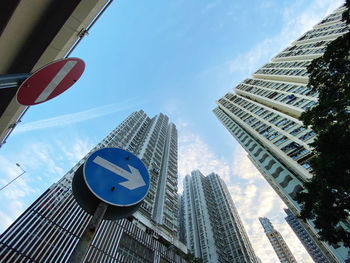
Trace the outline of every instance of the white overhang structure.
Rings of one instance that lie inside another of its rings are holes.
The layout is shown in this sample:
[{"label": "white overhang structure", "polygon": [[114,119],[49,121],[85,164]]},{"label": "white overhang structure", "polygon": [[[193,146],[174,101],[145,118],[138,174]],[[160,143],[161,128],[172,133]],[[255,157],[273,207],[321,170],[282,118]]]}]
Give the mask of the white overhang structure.
[{"label": "white overhang structure", "polygon": [[[113,0],[72,0],[68,1],[56,0],[33,0],[29,1],[23,0],[14,0],[1,2],[0,15],[0,74],[30,73],[55,60],[66,57],[70,52],[85,35],[90,28]],[[22,116],[26,112],[27,107],[20,105],[16,100],[16,88],[0,88],[0,147],[5,143],[7,138]]]}]

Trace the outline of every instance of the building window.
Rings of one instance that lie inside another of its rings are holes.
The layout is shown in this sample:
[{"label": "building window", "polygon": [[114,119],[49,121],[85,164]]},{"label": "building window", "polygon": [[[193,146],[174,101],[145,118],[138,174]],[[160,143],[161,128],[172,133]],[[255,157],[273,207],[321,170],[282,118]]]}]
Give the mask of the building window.
[{"label": "building window", "polygon": [[146,262],[153,263],[154,253],[152,250],[136,240],[129,235],[125,233],[123,233],[118,249],[118,252],[122,254],[125,258],[131,262],[140,263]]},{"label": "building window", "polygon": [[296,197],[299,192],[303,190],[302,186],[300,185],[296,185],[291,193],[289,194],[293,200],[296,200]]},{"label": "building window", "polygon": [[280,185],[284,188],[287,186],[292,179],[293,178],[289,175],[288,175],[284,178],[283,182],[280,183]]}]

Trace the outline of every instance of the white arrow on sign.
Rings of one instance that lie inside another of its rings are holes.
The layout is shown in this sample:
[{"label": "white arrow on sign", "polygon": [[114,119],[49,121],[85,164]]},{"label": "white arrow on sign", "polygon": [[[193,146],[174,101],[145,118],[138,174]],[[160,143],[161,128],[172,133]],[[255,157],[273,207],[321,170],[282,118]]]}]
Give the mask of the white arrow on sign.
[{"label": "white arrow on sign", "polygon": [[121,185],[129,189],[129,190],[133,190],[140,187],[144,186],[146,184],[141,175],[138,169],[137,169],[132,166],[128,165],[129,169],[130,169],[131,173],[114,164],[103,158],[99,156],[98,156],[92,161],[95,163],[112,172],[128,180],[128,181],[123,182],[119,183]]}]

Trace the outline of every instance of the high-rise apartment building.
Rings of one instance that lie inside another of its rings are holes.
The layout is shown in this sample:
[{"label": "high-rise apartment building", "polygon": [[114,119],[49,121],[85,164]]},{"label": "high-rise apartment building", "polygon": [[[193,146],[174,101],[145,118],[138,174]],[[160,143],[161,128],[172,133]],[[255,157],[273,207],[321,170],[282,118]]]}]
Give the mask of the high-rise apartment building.
[{"label": "high-rise apartment building", "polygon": [[314,261],[314,262],[319,263],[328,263],[328,261],[306,231],[289,209],[284,209],[287,215],[285,219],[297,236]]},{"label": "high-rise apartment building", "polygon": [[264,229],[264,231],[269,240],[279,259],[281,263],[296,263],[296,261],[293,255],[279,232],[275,230],[269,219],[265,217],[260,217],[259,220],[261,223]]},{"label": "high-rise apartment building", "polygon": [[203,258],[203,262],[238,262],[244,263],[251,262],[258,262],[234,204],[227,188],[225,184],[216,173],[205,176],[198,170],[191,172],[191,176],[187,175],[184,180],[183,205],[180,209],[183,209],[185,230],[185,236],[188,249],[197,257]]},{"label": "high-rise apartment building", "polygon": [[177,230],[177,130],[174,124],[169,122],[168,117],[162,113],[150,119],[142,110],[133,113],[128,117],[101,142],[95,147],[65,175],[42,194],[0,237],[0,262],[63,262],[67,261],[92,216],[82,210],[73,197],[71,183],[74,173],[84,162],[91,152],[103,147],[118,147],[132,152],[142,160],[148,169],[150,176],[150,189],[139,210],[127,219],[109,221],[103,220],[89,248],[85,262],[185,262],[180,256],[175,253],[176,249],[168,244],[172,245],[186,253],[186,246],[176,239]]},{"label": "high-rise apartment building", "polygon": [[[217,108],[213,109],[216,116],[247,152],[250,159],[273,188],[286,204],[294,215],[298,215],[301,209],[296,200],[297,193],[303,190],[304,183],[312,177],[312,170],[308,162],[312,155],[310,144],[314,139],[315,133],[311,130],[304,127],[302,122],[298,119],[302,112],[316,104],[318,100],[318,94],[307,87],[308,77],[306,68],[314,58],[321,56],[330,42],[349,30],[341,19],[345,7],[340,7],[305,34],[273,58],[271,62],[266,64],[255,72],[252,78],[246,79],[235,88],[235,93],[229,92],[217,101]],[[336,246],[332,246],[320,240],[312,222],[302,223],[304,227],[330,262],[343,262],[348,256],[349,250],[340,244]]]},{"label": "high-rise apartment building", "polygon": [[178,195],[178,237],[179,241],[185,244],[186,244],[186,230],[185,221],[184,202],[184,196],[179,194]]}]

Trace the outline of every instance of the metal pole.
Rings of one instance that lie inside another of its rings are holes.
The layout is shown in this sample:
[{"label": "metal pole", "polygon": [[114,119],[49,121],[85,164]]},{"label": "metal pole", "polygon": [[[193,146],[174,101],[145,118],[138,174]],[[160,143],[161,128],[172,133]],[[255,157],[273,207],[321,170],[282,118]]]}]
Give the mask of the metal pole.
[{"label": "metal pole", "polygon": [[101,201],[98,206],[93,216],[93,217],[86,228],[82,236],[77,245],[74,249],[72,254],[68,262],[71,263],[82,263],[87,253],[89,247],[98,228],[101,223],[101,222],[108,207],[107,203]]},{"label": "metal pole", "polygon": [[0,75],[0,89],[9,88],[18,88],[27,78],[31,76],[31,74],[29,73],[20,73],[18,74],[12,74],[4,75]]},{"label": "metal pole", "polygon": [[27,172],[17,163],[16,164],[22,171],[22,173],[16,177],[4,186],[1,188],[0,187],[0,191],[1,191],[13,182],[20,177],[25,173]]}]

